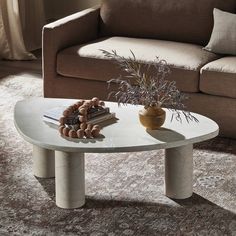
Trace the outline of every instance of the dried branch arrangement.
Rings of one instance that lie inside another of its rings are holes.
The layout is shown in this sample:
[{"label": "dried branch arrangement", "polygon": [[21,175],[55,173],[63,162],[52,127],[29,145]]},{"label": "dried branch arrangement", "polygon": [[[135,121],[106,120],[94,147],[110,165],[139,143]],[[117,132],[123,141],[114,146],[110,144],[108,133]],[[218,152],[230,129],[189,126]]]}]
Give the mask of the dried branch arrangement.
[{"label": "dried branch arrangement", "polygon": [[182,121],[182,113],[185,118],[187,122],[192,121],[198,122],[197,118],[193,116],[190,112],[186,110],[186,106],[184,105],[184,101],[189,98],[177,89],[175,81],[171,81],[165,78],[171,73],[170,69],[165,60],[159,60],[158,56],[154,61],[148,64],[141,63],[136,59],[135,55],[131,50],[131,55],[128,59],[122,56],[119,56],[115,50],[109,52],[105,50],[100,50],[103,52],[104,56],[111,59],[120,66],[120,67],[126,74],[122,77],[114,78],[108,81],[109,87],[110,89],[110,84],[114,83],[118,85],[118,91],[111,91],[109,94],[109,98],[114,97],[117,101],[119,105],[122,104],[144,105],[145,108],[152,106],[167,107],[172,113],[172,121],[174,117],[178,121]]}]

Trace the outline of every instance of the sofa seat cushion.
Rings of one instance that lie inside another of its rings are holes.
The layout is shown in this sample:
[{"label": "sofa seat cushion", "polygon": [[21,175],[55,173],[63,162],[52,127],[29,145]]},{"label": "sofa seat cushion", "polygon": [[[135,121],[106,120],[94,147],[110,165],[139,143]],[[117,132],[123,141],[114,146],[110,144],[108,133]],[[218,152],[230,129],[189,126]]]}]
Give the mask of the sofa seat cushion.
[{"label": "sofa seat cushion", "polygon": [[227,57],[224,57],[206,64],[201,70],[200,81],[200,90],[205,93],[213,95],[223,96],[227,97],[236,98],[236,56],[231,56]]},{"label": "sofa seat cushion", "polygon": [[106,81],[112,78],[118,77],[121,73],[119,66],[110,59],[104,57],[104,56],[100,49],[111,51],[112,50],[116,50],[118,54],[127,58],[131,56],[130,50],[132,50],[136,56],[137,59],[142,63],[149,63],[154,61],[156,57],[166,60],[170,66],[172,73],[168,76],[172,80],[176,80],[179,89],[186,92],[195,92],[199,91],[199,82],[200,68],[209,62],[219,58],[216,54],[203,50],[201,46],[189,44],[167,41],[148,39],[143,39],[120,37],[113,37],[109,38],[104,38],[88,43],[89,44],[75,46],[65,49],[57,54],[57,73],[64,76],[95,80]]}]

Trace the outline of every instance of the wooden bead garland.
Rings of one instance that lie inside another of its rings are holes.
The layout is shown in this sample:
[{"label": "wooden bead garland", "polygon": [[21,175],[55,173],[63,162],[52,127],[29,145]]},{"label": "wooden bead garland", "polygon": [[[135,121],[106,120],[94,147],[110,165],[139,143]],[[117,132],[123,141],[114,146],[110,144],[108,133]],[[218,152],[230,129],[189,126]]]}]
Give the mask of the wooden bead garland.
[{"label": "wooden bead garland", "polygon": [[[64,136],[74,138],[80,138],[78,139],[87,138],[95,138],[99,137],[99,136],[101,128],[99,125],[87,124],[88,119],[87,115],[88,115],[90,109],[94,108],[103,107],[105,106],[105,102],[101,101],[96,97],[95,97],[90,100],[81,100],[70,106],[66,109],[64,111],[61,118],[59,120],[60,125],[59,128],[59,133]],[[79,113],[76,117],[71,115]]]}]

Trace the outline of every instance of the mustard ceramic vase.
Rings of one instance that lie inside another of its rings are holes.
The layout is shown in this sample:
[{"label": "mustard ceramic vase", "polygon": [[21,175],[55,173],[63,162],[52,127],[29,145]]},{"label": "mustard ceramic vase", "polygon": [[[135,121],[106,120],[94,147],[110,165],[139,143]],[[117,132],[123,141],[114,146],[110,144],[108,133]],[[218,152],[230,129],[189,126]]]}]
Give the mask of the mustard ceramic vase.
[{"label": "mustard ceramic vase", "polygon": [[139,119],[142,125],[147,128],[153,130],[160,128],[164,123],[165,122],[166,114],[165,109],[164,111],[161,107],[155,106],[145,107],[141,110],[139,112]]}]

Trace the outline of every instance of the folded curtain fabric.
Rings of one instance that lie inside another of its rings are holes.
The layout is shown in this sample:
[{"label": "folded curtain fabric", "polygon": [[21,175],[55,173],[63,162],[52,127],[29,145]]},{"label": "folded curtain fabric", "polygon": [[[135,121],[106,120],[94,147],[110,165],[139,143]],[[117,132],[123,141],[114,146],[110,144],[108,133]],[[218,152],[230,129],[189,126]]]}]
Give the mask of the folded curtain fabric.
[{"label": "folded curtain fabric", "polygon": [[2,58],[12,60],[28,60],[35,59],[35,56],[31,53],[26,50],[22,33],[21,21],[20,16],[18,0],[0,0],[0,58]]}]

